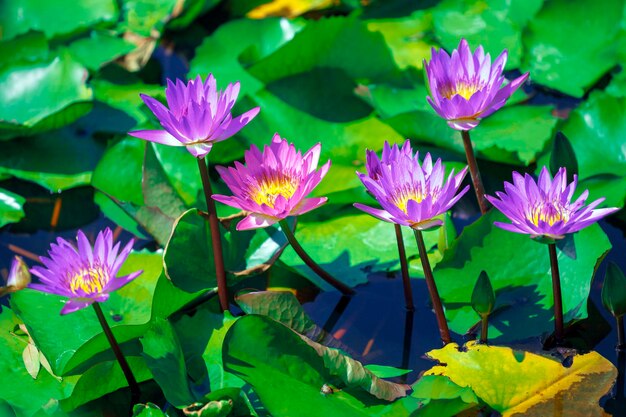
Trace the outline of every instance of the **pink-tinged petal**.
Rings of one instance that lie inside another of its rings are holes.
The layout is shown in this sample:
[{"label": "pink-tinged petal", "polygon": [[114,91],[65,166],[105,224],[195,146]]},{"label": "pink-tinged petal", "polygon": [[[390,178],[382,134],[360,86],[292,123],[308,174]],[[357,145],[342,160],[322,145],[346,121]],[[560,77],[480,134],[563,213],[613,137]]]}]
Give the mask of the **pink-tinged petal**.
[{"label": "pink-tinged petal", "polygon": [[115,291],[124,286],[136,278],[144,272],[140,270],[127,275],[122,277],[117,277],[110,280],[107,285],[103,290],[103,291],[107,293]]},{"label": "pink-tinged petal", "polygon": [[233,207],[240,209],[244,209],[240,203],[240,200],[237,198],[232,196],[220,195],[215,195],[215,194],[211,196],[214,200]]},{"label": "pink-tinged petal", "polygon": [[327,202],[327,197],[322,197],[320,198],[308,198],[303,200],[291,211],[290,215],[300,215],[306,213],[315,209],[319,207]]},{"label": "pink-tinged petal", "polygon": [[168,132],[164,130],[139,130],[137,131],[132,131],[128,132],[129,135],[135,137],[153,142],[162,144],[170,146],[185,146]]},{"label": "pink-tinged petal", "polygon": [[66,302],[63,307],[60,313],[62,315],[64,315],[72,313],[85,308],[89,306],[95,302],[95,300],[91,299],[79,298],[81,299],[71,299]]},{"label": "pink-tinged petal", "polygon": [[237,133],[251,121],[260,111],[260,107],[256,107],[233,119],[228,125],[228,127],[221,132],[215,137],[214,142],[222,141],[231,137]]},{"label": "pink-tinged petal", "polygon": [[360,203],[354,203],[353,205],[354,207],[382,220],[388,222],[395,223],[394,218],[387,211],[373,208]]},{"label": "pink-tinged petal", "polygon": [[268,227],[278,222],[279,219],[273,218],[269,216],[265,216],[257,213],[251,213],[238,223],[235,229],[239,231]]}]

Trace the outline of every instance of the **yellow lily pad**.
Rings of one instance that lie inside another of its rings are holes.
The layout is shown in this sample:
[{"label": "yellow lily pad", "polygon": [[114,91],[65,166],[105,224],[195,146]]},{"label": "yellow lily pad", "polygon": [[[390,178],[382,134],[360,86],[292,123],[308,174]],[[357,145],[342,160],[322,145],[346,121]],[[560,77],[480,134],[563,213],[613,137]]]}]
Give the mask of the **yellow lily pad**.
[{"label": "yellow lily pad", "polygon": [[331,0],[273,0],[258,6],[247,13],[247,17],[254,19],[261,19],[273,16],[278,16],[290,18],[293,18],[312,10],[317,10],[327,8],[335,3]]},{"label": "yellow lily pad", "polygon": [[427,355],[441,363],[427,371],[424,375],[443,375],[448,377],[456,384],[462,387],[470,387],[480,399],[505,417],[518,415],[533,416],[559,415],[571,417],[605,415],[598,401],[611,387],[617,375],[617,370],[609,361],[596,352],[574,356],[571,367],[566,367],[554,358],[504,347],[481,345],[474,342],[468,342],[465,350],[460,350],[457,344],[450,344],[441,349],[430,351]]}]

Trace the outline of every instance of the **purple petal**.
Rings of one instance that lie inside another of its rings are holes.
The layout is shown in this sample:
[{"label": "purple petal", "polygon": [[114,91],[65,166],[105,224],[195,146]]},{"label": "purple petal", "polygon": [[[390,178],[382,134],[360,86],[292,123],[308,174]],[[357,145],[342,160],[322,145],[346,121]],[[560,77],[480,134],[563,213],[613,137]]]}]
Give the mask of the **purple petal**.
[{"label": "purple petal", "polygon": [[165,130],[140,130],[128,132],[129,135],[142,139],[170,146],[184,146],[181,142]]}]

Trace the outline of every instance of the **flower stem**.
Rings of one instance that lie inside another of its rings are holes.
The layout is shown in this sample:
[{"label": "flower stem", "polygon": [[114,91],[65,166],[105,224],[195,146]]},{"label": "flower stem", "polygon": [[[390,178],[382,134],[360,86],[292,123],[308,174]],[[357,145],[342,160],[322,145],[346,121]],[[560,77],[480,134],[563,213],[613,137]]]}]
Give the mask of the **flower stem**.
[{"label": "flower stem", "polygon": [[442,342],[446,345],[450,343],[451,339],[441,300],[436,286],[427,254],[422,232],[414,229],[414,232],[418,247],[418,249],[427,285],[433,307],[436,317]]},{"label": "flower stem", "polygon": [[461,132],[465,151],[472,181],[475,191],[481,213],[484,214],[488,211],[488,203],[484,196],[485,192],[484,188],[478,167],[470,137],[469,131],[463,129]]},{"label": "flower stem", "polygon": [[486,314],[481,317],[481,330],[480,343],[485,344],[489,343],[488,342],[488,314]]},{"label": "flower stem", "polygon": [[622,350],[626,349],[626,343],[625,339],[624,330],[623,316],[618,316],[620,317],[616,317],[616,323],[617,331],[618,343],[615,349]]},{"label": "flower stem", "polygon": [[218,291],[218,297],[222,311],[229,311],[228,292],[223,258],[221,238],[219,226],[219,221],[216,209],[215,204],[212,198],[212,191],[209,177],[208,166],[208,161],[205,162],[204,158],[198,158],[197,160],[201,178],[208,211],[213,253]]},{"label": "flower stem", "polygon": [[140,396],[140,391],[139,386],[112,332],[105,318],[101,308],[98,302],[94,302],[92,305],[96,313],[97,317],[118,362],[128,383],[128,385],[131,391],[131,405],[139,402]]},{"label": "flower stem", "polygon": [[559,269],[556,248],[556,244],[552,243],[548,244],[550,257],[552,277],[553,296],[554,302],[555,332],[555,337],[557,346],[561,346],[563,344],[564,336],[563,313],[562,300]]},{"label": "flower stem", "polygon": [[354,294],[354,290],[336,279],[318,265],[304,250],[300,244],[299,244],[285,219],[282,219],[279,223],[283,232],[287,238],[288,241],[294,250],[305,263],[310,268],[319,276],[328,283],[332,285],[344,295],[350,295]]},{"label": "flower stem", "polygon": [[413,300],[412,290],[410,280],[407,261],[406,252],[402,235],[401,225],[394,224],[400,263],[404,290],[406,309],[410,311],[415,311]]}]

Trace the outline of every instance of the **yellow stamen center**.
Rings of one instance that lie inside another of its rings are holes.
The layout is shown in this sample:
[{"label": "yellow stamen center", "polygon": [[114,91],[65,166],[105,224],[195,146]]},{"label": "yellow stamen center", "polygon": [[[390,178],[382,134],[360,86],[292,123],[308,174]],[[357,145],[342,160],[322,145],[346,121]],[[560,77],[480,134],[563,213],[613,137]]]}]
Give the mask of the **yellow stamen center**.
[{"label": "yellow stamen center", "polygon": [[424,200],[426,196],[421,190],[413,188],[407,188],[405,189],[401,189],[396,192],[393,198],[393,203],[401,210],[405,213],[407,213],[407,208],[409,200],[413,200],[419,203]]},{"label": "yellow stamen center", "polygon": [[540,221],[546,222],[550,227],[559,221],[563,221],[565,223],[569,220],[570,214],[566,209],[556,202],[543,202],[533,206],[527,216],[527,218],[536,226],[538,226]]},{"label": "yellow stamen center", "polygon": [[265,179],[260,182],[258,189],[253,190],[251,198],[259,205],[264,204],[274,209],[276,198],[281,195],[287,199],[291,198],[296,193],[298,182],[288,177],[283,177],[281,178],[275,178]]},{"label": "yellow stamen center", "polygon": [[100,266],[95,265],[87,268],[82,268],[69,278],[70,289],[74,294],[79,295],[85,294],[88,295],[102,292],[103,289],[109,279],[108,271]]},{"label": "yellow stamen center", "polygon": [[444,98],[450,99],[456,95],[462,96],[465,100],[469,100],[473,94],[480,90],[480,86],[475,83],[469,83],[461,81],[458,81],[454,86],[450,86],[447,88],[442,89],[441,93]]}]

